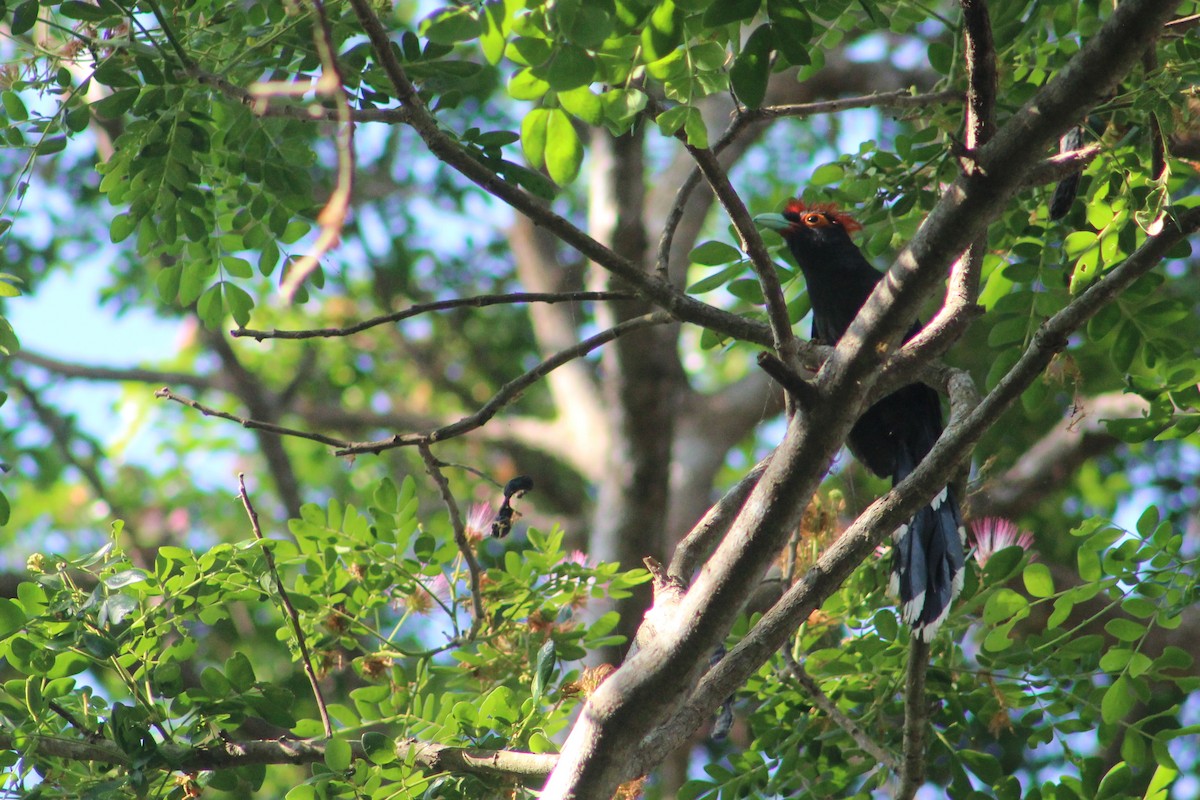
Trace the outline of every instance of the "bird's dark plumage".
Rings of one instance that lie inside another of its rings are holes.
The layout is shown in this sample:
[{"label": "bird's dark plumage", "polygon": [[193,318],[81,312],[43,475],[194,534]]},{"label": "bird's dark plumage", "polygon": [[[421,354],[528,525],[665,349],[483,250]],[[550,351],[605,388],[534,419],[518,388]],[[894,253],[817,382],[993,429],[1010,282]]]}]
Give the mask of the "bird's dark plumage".
[{"label": "bird's dark plumage", "polygon": [[[861,227],[852,218],[825,204],[808,206],[799,200],[789,201],[782,215],[766,214],[755,218],[760,225],[780,232],[804,274],[813,312],[813,338],[831,346],[840,340],[882,276],[864,257],[848,235]],[[964,559],[963,530],[957,502],[950,487],[945,488],[908,523],[895,531],[892,588],[900,598],[902,616],[920,638],[930,641],[962,586]],[[923,384],[910,384],[885,397],[866,410],[852,428],[847,442],[851,452],[874,473],[898,483],[911,473],[931,449],[943,429],[938,393]],[[916,321],[906,335],[906,341],[921,329]]]}]

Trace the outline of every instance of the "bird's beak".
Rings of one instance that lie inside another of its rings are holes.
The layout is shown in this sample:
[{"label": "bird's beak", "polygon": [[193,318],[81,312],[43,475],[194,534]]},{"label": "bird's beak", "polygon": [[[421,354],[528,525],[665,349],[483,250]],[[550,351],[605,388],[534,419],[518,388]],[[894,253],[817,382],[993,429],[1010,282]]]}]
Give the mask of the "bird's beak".
[{"label": "bird's beak", "polygon": [[788,220],[780,214],[776,213],[757,214],[752,220],[760,227],[782,233],[788,230],[792,227],[793,223]]}]

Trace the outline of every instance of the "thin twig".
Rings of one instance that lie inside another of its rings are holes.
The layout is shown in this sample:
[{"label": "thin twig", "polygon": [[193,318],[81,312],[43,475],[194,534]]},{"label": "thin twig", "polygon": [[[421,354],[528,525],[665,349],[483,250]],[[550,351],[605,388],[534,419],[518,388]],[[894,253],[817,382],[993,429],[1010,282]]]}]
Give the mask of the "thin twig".
[{"label": "thin twig", "polygon": [[474,475],[484,481],[502,489],[504,485],[487,474],[483,471],[465,464],[444,461],[440,459],[434,459],[437,466],[443,468],[461,469]]},{"label": "thin twig", "polygon": [[[339,110],[311,102],[300,105],[267,105],[261,97],[219,75],[207,72],[194,65],[184,71],[186,75],[201,84],[215,88],[222,94],[252,108],[256,115],[264,117],[283,117],[312,122],[334,122],[339,120]],[[392,124],[402,124],[408,121],[407,111],[402,108],[371,109],[351,108],[351,118],[355,123],[378,122]]]},{"label": "thin twig", "polygon": [[757,356],[757,364],[762,370],[799,402],[802,408],[817,401],[818,397],[815,387],[807,381],[775,354],[764,351]]},{"label": "thin twig", "polygon": [[406,309],[370,318],[348,326],[292,331],[275,329],[270,331],[241,328],[232,330],[230,336],[254,338],[259,341],[266,339],[293,339],[326,338],[349,336],[383,324],[395,323],[425,313],[463,307],[481,308],[493,305],[542,302],[546,303],[625,300],[637,299],[637,295],[630,292],[598,291],[539,293],[522,292],[484,295],[443,300],[413,305]]},{"label": "thin twig", "polygon": [[207,416],[217,417],[237,423],[247,429],[264,431],[283,436],[289,436],[311,440],[334,447],[349,447],[349,442],[320,434],[286,427],[275,424],[244,418],[212,408],[192,399],[176,394],[168,387],[163,387],[155,391],[155,398],[171,400],[191,408]]},{"label": "thin twig", "polygon": [[278,571],[271,548],[266,541],[261,529],[258,516],[246,489],[244,473],[238,472],[238,486],[239,496],[248,515],[255,538],[263,544],[262,551],[269,571],[277,589],[300,653],[302,666],[312,689],[322,722],[326,738],[331,738],[333,734],[332,724],[301,625],[298,612],[292,602]]},{"label": "thin twig", "polygon": [[849,735],[862,750],[875,758],[875,760],[893,772],[898,771],[899,763],[895,756],[876,742],[855,722],[843,713],[806,670],[792,655],[790,646],[785,645],[781,650],[789,674],[809,696],[810,700],[838,726]]},{"label": "thin twig", "polygon": [[[290,303],[307,278],[319,267],[321,257],[338,245],[350,205],[355,165],[354,136],[355,124],[352,117],[349,99],[337,59],[333,31],[322,0],[310,0],[315,13],[316,23],[313,27],[313,38],[322,67],[322,74],[315,86],[316,92],[334,100],[337,117],[335,144],[337,156],[336,181],[332,192],[317,218],[321,230],[310,252],[292,263],[280,286],[281,295]],[[272,84],[259,84],[265,95],[272,91]]]},{"label": "thin twig", "polygon": [[[876,107],[887,108],[920,108],[960,101],[964,97],[960,90],[950,90],[914,95],[908,88],[889,92],[884,92],[854,97],[806,103],[763,107],[756,109],[746,109],[739,115],[738,120],[744,120],[743,124],[785,117],[804,117],[853,109]],[[727,143],[723,138],[713,148],[719,152]]]},{"label": "thin twig", "polygon": [[47,704],[51,711],[57,714],[70,725],[80,731],[89,741],[94,742],[101,739],[102,735],[98,732],[91,729],[80,721],[68,710],[53,700],[49,700]]},{"label": "thin twig", "polygon": [[582,356],[624,334],[643,328],[671,322],[673,318],[667,312],[654,312],[626,321],[593,336],[574,346],[560,351],[517,378],[505,384],[477,411],[449,424],[428,432],[400,434],[378,441],[344,444],[335,454],[341,456],[369,453],[377,454],[389,449],[432,443],[463,435],[484,425],[498,412],[519,397],[524,390],[556,368]]},{"label": "thin twig", "polygon": [[467,637],[468,641],[473,640],[477,634],[484,619],[484,611],[480,586],[480,568],[471,545],[466,536],[465,528],[458,505],[450,488],[449,483],[440,469],[440,462],[434,456],[427,443],[423,442],[418,444],[418,449],[424,461],[427,472],[437,485],[450,516],[456,544],[468,568],[473,610],[473,621]]},{"label": "thin twig", "polygon": [[[776,352],[785,353],[794,350],[795,337],[777,269],[744,203],[730,182],[727,174],[713,150],[692,145],[685,129],[681,128],[673,135],[684,145],[729,217],[739,238],[742,250],[748,255],[764,296],[767,317],[773,336],[773,346]],[[651,117],[657,117],[664,109],[652,97],[649,101],[648,112]],[[659,274],[664,274],[660,263]]]}]

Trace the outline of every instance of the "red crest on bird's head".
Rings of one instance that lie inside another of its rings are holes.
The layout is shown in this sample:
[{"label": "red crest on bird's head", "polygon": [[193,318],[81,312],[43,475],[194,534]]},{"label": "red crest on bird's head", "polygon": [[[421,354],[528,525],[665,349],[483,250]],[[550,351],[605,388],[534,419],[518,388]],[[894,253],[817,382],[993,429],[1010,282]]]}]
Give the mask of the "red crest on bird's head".
[{"label": "red crest on bird's head", "polygon": [[862,229],[862,225],[849,215],[840,211],[833,203],[817,203],[809,205],[796,197],[788,201],[782,215],[798,227],[817,228],[835,224],[840,225],[848,234]]}]

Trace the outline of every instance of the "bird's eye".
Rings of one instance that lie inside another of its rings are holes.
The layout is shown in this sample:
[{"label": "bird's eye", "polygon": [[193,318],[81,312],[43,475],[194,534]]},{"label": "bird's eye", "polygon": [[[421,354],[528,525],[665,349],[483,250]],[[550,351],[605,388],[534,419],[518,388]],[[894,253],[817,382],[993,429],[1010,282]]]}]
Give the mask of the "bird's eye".
[{"label": "bird's eye", "polygon": [[822,219],[821,215],[815,214],[810,214],[805,217],[804,222],[809,225],[816,225],[821,223]]}]

